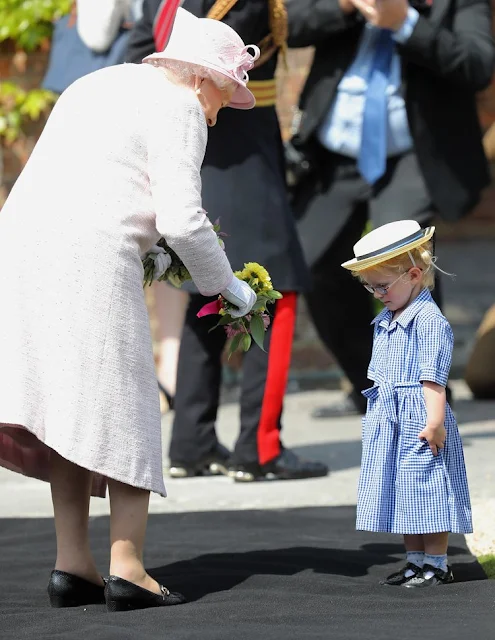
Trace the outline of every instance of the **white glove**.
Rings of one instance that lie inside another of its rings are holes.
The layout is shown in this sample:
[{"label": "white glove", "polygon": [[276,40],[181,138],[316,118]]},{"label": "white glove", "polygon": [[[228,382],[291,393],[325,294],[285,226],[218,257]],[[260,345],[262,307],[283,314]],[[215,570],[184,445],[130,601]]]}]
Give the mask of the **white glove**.
[{"label": "white glove", "polygon": [[231,282],[228,286],[220,295],[237,307],[239,309],[229,311],[230,315],[237,318],[244,316],[249,313],[256,302],[257,298],[255,293],[248,284],[233,276]]},{"label": "white glove", "polygon": [[170,255],[162,247],[155,245],[146,253],[154,255],[154,266],[153,279],[156,280],[162,276],[171,265],[172,259]]}]

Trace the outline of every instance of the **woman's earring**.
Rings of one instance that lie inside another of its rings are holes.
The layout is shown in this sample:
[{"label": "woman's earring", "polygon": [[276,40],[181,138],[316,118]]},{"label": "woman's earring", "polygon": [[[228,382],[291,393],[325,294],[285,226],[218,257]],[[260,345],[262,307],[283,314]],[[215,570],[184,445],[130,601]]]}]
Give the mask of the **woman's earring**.
[{"label": "woman's earring", "polygon": [[198,87],[195,91],[196,95],[200,96],[199,95],[201,94],[201,89],[199,88]]}]

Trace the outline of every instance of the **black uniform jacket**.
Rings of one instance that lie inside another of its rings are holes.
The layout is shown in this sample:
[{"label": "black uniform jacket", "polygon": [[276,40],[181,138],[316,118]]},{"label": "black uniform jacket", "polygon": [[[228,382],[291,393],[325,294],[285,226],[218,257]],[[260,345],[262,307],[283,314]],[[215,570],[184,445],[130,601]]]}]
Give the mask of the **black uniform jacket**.
[{"label": "black uniform jacket", "polygon": [[[220,111],[216,126],[209,129],[209,138],[202,171],[203,205],[212,221],[220,218],[221,229],[229,235],[225,240],[227,254],[235,270],[241,268],[245,262],[259,262],[270,272],[275,289],[285,291],[299,291],[305,288],[308,277],[286,191],[284,164],[279,125],[274,105],[245,111],[227,108]],[[236,30],[246,44],[257,44],[269,33],[268,0],[239,0],[224,18],[224,22]],[[127,61],[138,63],[147,55],[155,51],[153,24],[161,0],[144,0],[142,18],[135,26],[130,38]],[[274,77],[277,60],[275,54],[269,61],[250,72],[250,80],[266,80]],[[213,0],[184,0],[183,7],[199,17],[205,17],[214,4]]]}]

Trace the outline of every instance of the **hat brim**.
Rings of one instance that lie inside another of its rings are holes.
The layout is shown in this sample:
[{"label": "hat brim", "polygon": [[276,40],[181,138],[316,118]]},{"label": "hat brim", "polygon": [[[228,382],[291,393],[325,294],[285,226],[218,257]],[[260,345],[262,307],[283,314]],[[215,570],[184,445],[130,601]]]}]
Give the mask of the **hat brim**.
[{"label": "hat brim", "polygon": [[398,243],[385,247],[377,254],[369,257],[359,258],[355,258],[345,262],[341,266],[346,269],[356,272],[363,271],[371,268],[420,246],[432,238],[436,228],[433,226],[421,230],[420,235],[410,242],[397,246]]},{"label": "hat brim", "polygon": [[223,76],[237,85],[231,100],[227,106],[235,109],[246,110],[252,109],[256,105],[256,100],[253,94],[244,84],[220,67],[208,62],[199,60],[186,54],[182,55],[169,55],[165,52],[156,52],[145,57],[142,61],[143,63],[152,60],[174,60],[208,68]]}]

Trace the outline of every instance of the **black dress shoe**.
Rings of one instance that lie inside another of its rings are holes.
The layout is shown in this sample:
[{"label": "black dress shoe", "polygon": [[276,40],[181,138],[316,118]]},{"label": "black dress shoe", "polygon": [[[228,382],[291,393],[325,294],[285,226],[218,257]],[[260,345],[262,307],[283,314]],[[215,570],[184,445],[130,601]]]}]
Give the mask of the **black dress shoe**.
[{"label": "black dress shoe", "polygon": [[330,405],[315,408],[311,413],[311,417],[320,419],[321,418],[333,418],[363,415],[366,413],[366,402],[364,398],[356,399],[353,393],[345,396],[340,400]]},{"label": "black dress shoe", "polygon": [[56,608],[69,607],[74,607],[93,604],[105,604],[104,590],[103,586],[97,585],[82,578],[69,573],[57,570],[52,570],[47,589],[51,606]]},{"label": "black dress shoe", "polygon": [[169,475],[173,478],[185,478],[199,476],[224,475],[228,475],[229,469],[229,461],[232,453],[224,446],[218,443],[215,449],[195,463],[186,463],[175,461],[171,461],[169,467]]},{"label": "black dress shoe", "polygon": [[182,594],[175,592],[171,592],[165,587],[160,584],[161,594],[156,594],[133,583],[116,576],[110,576],[107,581],[105,587],[105,597],[108,611],[112,612],[125,611],[155,607],[179,605],[186,602],[185,598]]},{"label": "black dress shoe", "polygon": [[292,480],[328,476],[329,468],[324,463],[304,460],[298,457],[295,453],[288,449],[284,449],[280,455],[276,458],[263,465],[256,463],[241,464],[230,467],[229,476],[233,478],[235,482],[249,482],[265,480]]},{"label": "black dress shoe", "polygon": [[[454,576],[450,567],[447,568],[447,571],[425,564],[418,575],[407,582],[402,586],[409,588],[423,588],[452,583],[454,580]],[[425,577],[428,572],[432,573],[431,577]]]},{"label": "black dress shoe", "polygon": [[[397,586],[401,586],[422,572],[422,569],[416,565],[412,563],[407,563],[401,570],[390,575],[384,580],[379,583],[382,585]],[[413,571],[413,575],[406,577],[405,573],[409,571]]]}]

